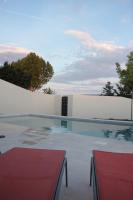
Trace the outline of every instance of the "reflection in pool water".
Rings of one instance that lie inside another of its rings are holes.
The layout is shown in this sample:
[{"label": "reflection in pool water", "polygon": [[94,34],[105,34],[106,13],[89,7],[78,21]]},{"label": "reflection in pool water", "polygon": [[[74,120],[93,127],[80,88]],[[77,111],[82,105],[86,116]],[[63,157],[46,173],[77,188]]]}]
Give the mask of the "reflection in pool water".
[{"label": "reflection in pool water", "polygon": [[[121,130],[117,130],[114,135],[114,138],[121,139],[123,139],[127,141],[133,141],[133,127],[131,127]],[[113,131],[107,130],[103,130],[104,136],[108,138],[111,138],[113,133]]]},{"label": "reflection in pool water", "polygon": [[86,136],[101,137],[101,138],[116,139],[128,141],[133,141],[133,126],[124,125],[120,124],[117,125],[104,123],[88,122],[70,120],[50,119],[51,118],[35,117],[28,116],[22,117],[23,116],[19,117],[14,117],[0,118],[0,123],[4,123],[13,124],[26,127],[27,127],[28,132],[26,134],[31,133],[29,134],[35,137],[37,136],[39,137],[41,136],[46,137],[46,135],[53,134],[53,133],[58,134],[68,134],[72,132],[73,133],[82,135]]}]

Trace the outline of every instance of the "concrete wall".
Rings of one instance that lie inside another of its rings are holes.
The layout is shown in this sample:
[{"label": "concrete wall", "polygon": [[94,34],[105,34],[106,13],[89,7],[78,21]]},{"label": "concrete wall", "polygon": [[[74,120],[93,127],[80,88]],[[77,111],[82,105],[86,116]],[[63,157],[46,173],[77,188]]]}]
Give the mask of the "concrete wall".
[{"label": "concrete wall", "polygon": [[56,95],[55,98],[55,104],[54,102],[55,110],[55,115],[61,115],[61,108],[62,98],[61,100],[62,97],[58,95]]},{"label": "concrete wall", "polygon": [[45,114],[54,115],[55,113],[55,97],[54,95],[50,95],[38,94],[34,92],[31,92],[22,88],[9,83],[0,79],[0,114],[17,114],[30,113]]},{"label": "concrete wall", "polygon": [[[37,94],[39,93],[31,92],[29,91],[14,85],[4,81],[0,79],[0,114],[24,114],[29,113],[55,115],[61,115],[61,96],[51,95]],[[76,95],[71,95],[69,96],[68,97],[68,116],[72,116],[82,118],[94,118],[111,119],[109,118],[116,119],[130,119],[131,117],[131,100],[126,98],[120,97],[112,97],[98,96]]]},{"label": "concrete wall", "polygon": [[73,114],[69,116],[72,116],[84,118],[94,118],[111,119],[109,118],[116,119],[130,119],[131,117],[131,100],[127,98],[119,97],[98,96],[77,95],[72,95],[74,96],[69,96],[69,101],[73,102],[73,104],[72,108],[69,108],[69,113],[71,113]]},{"label": "concrete wall", "polygon": [[68,111],[68,116],[73,116],[73,105],[74,107],[73,102],[74,104],[73,99],[74,95],[72,96],[73,95],[69,95],[68,98],[68,108],[67,113]]}]

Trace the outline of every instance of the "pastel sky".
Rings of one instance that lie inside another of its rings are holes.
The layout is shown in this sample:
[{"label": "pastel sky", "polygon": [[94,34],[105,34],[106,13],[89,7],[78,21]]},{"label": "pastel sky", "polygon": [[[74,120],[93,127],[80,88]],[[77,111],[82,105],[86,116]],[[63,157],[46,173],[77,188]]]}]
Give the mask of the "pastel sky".
[{"label": "pastel sky", "polygon": [[0,64],[7,60],[10,61],[23,57],[30,52],[35,52],[47,60],[53,65],[55,73],[54,76],[47,86],[49,86],[56,91],[57,94],[71,94],[75,93],[92,94],[100,94],[104,85],[107,81],[111,81],[114,85],[118,80],[118,79],[115,69],[115,63],[118,62],[123,66],[127,60],[127,56],[131,50],[133,52],[133,0],[22,0],[0,0]]}]

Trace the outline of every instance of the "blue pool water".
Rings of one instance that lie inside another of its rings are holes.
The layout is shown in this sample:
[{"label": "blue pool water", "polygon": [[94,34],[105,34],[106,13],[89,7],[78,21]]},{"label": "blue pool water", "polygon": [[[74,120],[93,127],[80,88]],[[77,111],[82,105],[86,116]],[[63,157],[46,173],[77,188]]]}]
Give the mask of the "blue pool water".
[{"label": "blue pool water", "polygon": [[89,136],[107,138],[111,138],[119,140],[133,141],[133,126],[131,125],[118,125],[99,123],[78,121],[68,120],[53,119],[47,118],[26,116],[22,116],[20,117],[12,117],[0,118],[0,123],[13,124],[15,125],[27,127],[29,131],[30,130],[34,131],[41,133],[53,134],[53,133],[57,134],[59,133],[66,134],[73,133],[80,134],[85,136]]}]

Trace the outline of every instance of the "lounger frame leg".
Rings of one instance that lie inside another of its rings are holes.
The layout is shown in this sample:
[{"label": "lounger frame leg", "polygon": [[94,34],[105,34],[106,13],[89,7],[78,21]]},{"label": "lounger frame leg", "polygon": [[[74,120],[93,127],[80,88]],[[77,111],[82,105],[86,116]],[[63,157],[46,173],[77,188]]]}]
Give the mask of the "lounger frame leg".
[{"label": "lounger frame leg", "polygon": [[66,182],[66,187],[68,187],[68,171],[67,164],[67,160],[66,158],[65,166],[65,170]]},{"label": "lounger frame leg", "polygon": [[95,200],[99,200],[99,195],[97,183],[96,173],[95,166],[95,162],[93,156],[91,159],[90,174],[90,186],[93,185],[93,199]]},{"label": "lounger frame leg", "polygon": [[66,187],[68,187],[68,178],[67,163],[67,158],[65,158],[63,162],[61,171],[58,181],[56,189],[55,194],[53,199],[56,200],[57,200],[59,199],[59,195],[61,186],[62,179],[64,171],[65,169],[66,183]]},{"label": "lounger frame leg", "polygon": [[93,160],[92,162],[92,156],[91,158],[90,171],[90,182],[89,184],[91,187],[92,183],[92,164]]}]

